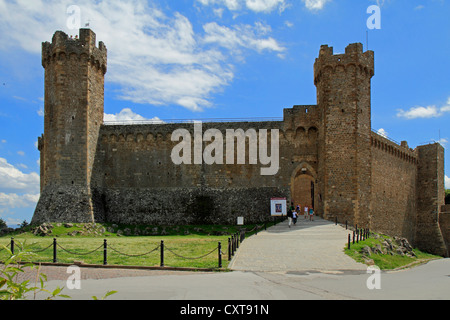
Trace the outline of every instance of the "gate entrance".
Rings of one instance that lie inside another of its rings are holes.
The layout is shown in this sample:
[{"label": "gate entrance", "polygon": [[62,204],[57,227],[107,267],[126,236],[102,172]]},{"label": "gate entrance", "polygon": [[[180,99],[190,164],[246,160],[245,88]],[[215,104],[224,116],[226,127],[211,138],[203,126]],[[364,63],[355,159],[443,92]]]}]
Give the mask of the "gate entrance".
[{"label": "gate entrance", "polygon": [[295,209],[299,205],[301,206],[301,210],[300,214],[304,214],[304,207],[306,206],[309,208],[313,207],[316,212],[317,208],[317,190],[315,180],[315,173],[311,167],[306,164],[302,164],[293,174],[291,180],[291,200],[294,204]]}]

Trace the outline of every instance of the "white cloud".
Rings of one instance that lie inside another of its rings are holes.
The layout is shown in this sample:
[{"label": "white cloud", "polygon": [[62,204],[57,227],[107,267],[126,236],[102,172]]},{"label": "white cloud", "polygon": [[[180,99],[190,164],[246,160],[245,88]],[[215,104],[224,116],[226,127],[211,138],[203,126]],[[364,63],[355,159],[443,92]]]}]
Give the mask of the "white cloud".
[{"label": "white cloud", "polygon": [[332,0],[302,0],[302,1],[307,9],[313,11],[322,10],[327,2],[329,2]]},{"label": "white cloud", "polygon": [[[35,207],[39,199],[40,185],[40,179],[38,174],[34,172],[28,174],[24,173],[16,167],[8,163],[6,159],[0,157],[0,216],[4,217],[8,215],[14,215],[16,210],[11,209],[26,208],[31,208]],[[13,225],[11,218],[7,218],[8,224]],[[18,165],[18,167],[25,167],[22,165]]]},{"label": "white cloud", "polygon": [[285,1],[283,0],[246,0],[246,4],[247,8],[255,12],[271,12],[275,9],[283,5]]},{"label": "white cloud", "polygon": [[269,13],[277,9],[282,12],[287,6],[285,0],[197,0],[200,4],[207,6],[222,6],[226,7],[229,11],[235,11],[247,9],[257,13]]},{"label": "white cloud", "polygon": [[205,36],[203,40],[207,43],[213,43],[217,44],[221,47],[231,50],[235,53],[243,48],[251,49],[260,52],[267,50],[277,52],[282,52],[286,49],[280,45],[277,41],[270,37],[264,39],[264,36],[270,32],[270,27],[257,22],[254,26],[246,25],[238,25],[231,28],[219,25],[214,22],[203,25]]},{"label": "white cloud", "polygon": [[23,172],[14,166],[8,163],[6,159],[0,157],[0,190],[4,191],[7,190],[19,190],[26,193],[35,193],[39,192],[40,188],[40,178],[38,174],[34,172],[28,174]]},{"label": "white cloud", "polygon": [[381,128],[377,131],[378,134],[382,136],[387,138],[388,137],[388,133],[385,129]]},{"label": "white cloud", "polygon": [[44,117],[45,113],[44,112],[44,106],[40,106],[39,110],[37,112],[38,115],[42,117]]},{"label": "white cloud", "polygon": [[450,179],[449,177],[445,175],[445,189],[450,189]]},{"label": "white cloud", "polygon": [[148,119],[138,114],[134,113],[131,109],[127,108],[124,108],[120,113],[114,114],[104,114],[104,121],[107,123],[126,124],[130,124],[137,123],[135,124],[152,123],[164,123],[162,120],[157,117],[151,118],[153,119]]},{"label": "white cloud", "polygon": [[[179,105],[193,111],[199,111],[212,106],[211,95],[221,91],[233,80],[234,52],[224,51],[218,42],[203,41],[209,35],[195,32],[190,21],[180,13],[167,14],[150,2],[139,0],[109,1],[103,0],[97,1],[79,0],[76,4],[81,10],[81,26],[89,19],[90,26],[97,35],[97,40],[103,41],[108,49],[108,72],[106,80],[119,86],[119,98],[137,103],[160,105]],[[56,30],[61,30],[70,35],[78,34],[78,30],[70,30],[67,26],[67,8],[73,4],[73,0],[9,1],[0,0],[0,29],[9,31],[2,34],[0,49],[9,52],[14,44],[30,52],[40,54],[42,41],[51,41],[51,37]],[[281,47],[276,40],[270,37],[247,32],[245,36],[249,43],[237,42],[235,50],[252,50],[259,53],[268,52],[279,53]],[[280,6],[285,0],[248,0],[244,4],[243,0],[197,0],[206,5],[220,3],[232,10],[236,10],[242,5],[248,3],[255,10],[266,10]],[[255,28],[240,26],[246,30]]]},{"label": "white cloud", "polygon": [[402,109],[397,109],[397,117],[409,119],[424,118],[436,118],[441,117],[450,112],[450,97],[447,102],[444,106],[440,107],[433,105],[425,107],[421,106],[417,106],[413,107],[406,111]]},{"label": "white cloud", "polygon": [[437,142],[439,143],[443,146],[445,147],[448,142],[448,139],[446,138],[442,138]]},{"label": "white cloud", "polygon": [[19,208],[32,207],[36,206],[36,205],[39,200],[39,194],[27,194],[19,195],[15,193],[6,194],[4,193],[0,193],[0,208],[4,207],[5,208]]}]

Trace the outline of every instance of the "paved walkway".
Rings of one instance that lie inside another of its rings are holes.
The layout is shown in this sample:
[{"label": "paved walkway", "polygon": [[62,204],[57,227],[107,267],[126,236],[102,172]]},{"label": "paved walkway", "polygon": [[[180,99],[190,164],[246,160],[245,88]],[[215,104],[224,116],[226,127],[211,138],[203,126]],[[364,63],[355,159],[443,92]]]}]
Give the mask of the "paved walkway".
[{"label": "paved walkway", "polygon": [[305,220],[301,215],[296,225],[289,228],[287,221],[279,224],[244,240],[230,264],[230,269],[237,271],[270,272],[303,272],[307,271],[336,272],[354,270],[367,271],[367,266],[361,263],[357,263],[343,252],[350,232],[341,226],[317,217],[313,221]]}]

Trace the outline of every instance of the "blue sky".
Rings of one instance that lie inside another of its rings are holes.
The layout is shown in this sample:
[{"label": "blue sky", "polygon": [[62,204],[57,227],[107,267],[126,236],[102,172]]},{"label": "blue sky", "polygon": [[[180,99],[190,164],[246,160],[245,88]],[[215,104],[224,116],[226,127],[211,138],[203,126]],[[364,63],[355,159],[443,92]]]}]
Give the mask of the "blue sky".
[{"label": "blue sky", "polygon": [[[375,51],[375,75],[372,81],[372,127],[397,141],[407,140],[411,147],[439,140],[444,147],[450,146],[450,2],[442,0],[415,1],[411,0],[201,0],[142,1],[138,0],[106,1],[0,0],[0,217],[12,225],[31,219],[39,194],[39,153],[36,147],[37,137],[43,133],[44,71],[41,65],[41,43],[50,40],[57,29],[73,35],[78,31],[71,28],[78,23],[83,27],[87,23],[96,32],[98,41],[104,41],[108,49],[108,69],[105,86],[105,106],[106,120],[148,119],[185,119],[282,117],[283,109],[298,104],[316,104],[316,91],[313,81],[313,64],[322,44],[333,46],[335,53],[342,53],[349,43],[361,42],[367,50],[366,33],[369,49]],[[382,28],[369,30],[366,23],[371,16],[366,10],[372,5],[379,5]],[[450,189],[450,161],[446,153],[446,187]],[[67,10],[74,4],[79,11]]]}]

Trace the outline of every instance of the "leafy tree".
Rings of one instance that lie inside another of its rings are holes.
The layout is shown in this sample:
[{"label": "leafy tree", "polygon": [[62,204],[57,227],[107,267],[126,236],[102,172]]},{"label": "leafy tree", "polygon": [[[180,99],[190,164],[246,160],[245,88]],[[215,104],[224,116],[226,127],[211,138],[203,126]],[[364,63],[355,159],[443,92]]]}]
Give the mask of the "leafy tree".
[{"label": "leafy tree", "polygon": [[7,227],[7,225],[5,221],[1,218],[0,219],[0,229],[8,228]]},{"label": "leafy tree", "polygon": [[450,189],[447,189],[446,192],[445,200],[445,204],[450,204]]}]

